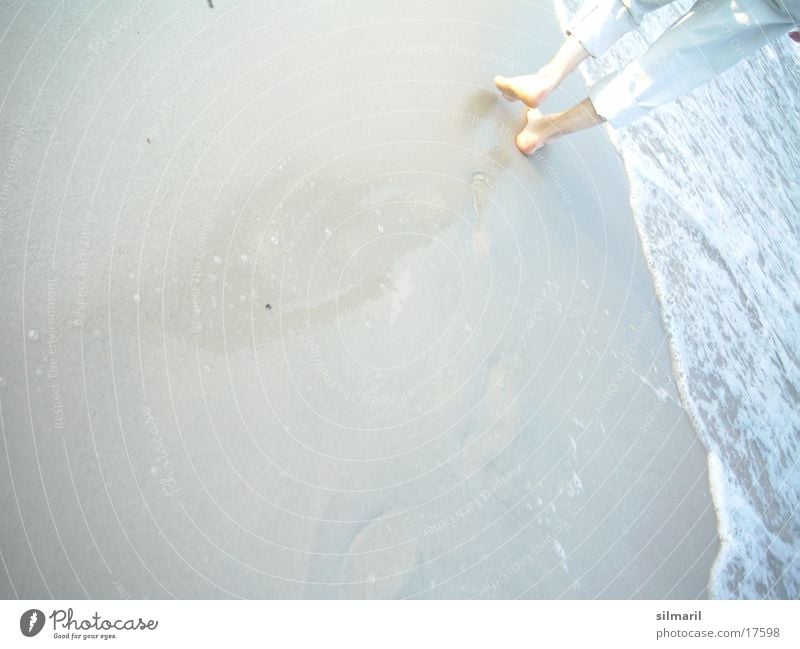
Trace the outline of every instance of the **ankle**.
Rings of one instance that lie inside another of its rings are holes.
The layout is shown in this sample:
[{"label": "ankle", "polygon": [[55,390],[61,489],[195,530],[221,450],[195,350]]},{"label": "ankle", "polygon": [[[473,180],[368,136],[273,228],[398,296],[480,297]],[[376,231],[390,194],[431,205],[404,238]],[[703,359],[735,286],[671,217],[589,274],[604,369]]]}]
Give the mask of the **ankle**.
[{"label": "ankle", "polygon": [[537,74],[537,78],[543,83],[546,89],[545,92],[547,96],[554,91],[563,80],[564,76],[565,76],[563,72],[553,61],[543,66]]},{"label": "ankle", "polygon": [[557,86],[561,79],[561,73],[554,61],[551,61],[540,68],[536,76],[545,81],[545,83],[549,86],[551,90]]},{"label": "ankle", "polygon": [[537,130],[544,139],[549,140],[557,137],[561,135],[562,131],[560,127],[561,121],[561,113],[540,115],[536,123]]}]

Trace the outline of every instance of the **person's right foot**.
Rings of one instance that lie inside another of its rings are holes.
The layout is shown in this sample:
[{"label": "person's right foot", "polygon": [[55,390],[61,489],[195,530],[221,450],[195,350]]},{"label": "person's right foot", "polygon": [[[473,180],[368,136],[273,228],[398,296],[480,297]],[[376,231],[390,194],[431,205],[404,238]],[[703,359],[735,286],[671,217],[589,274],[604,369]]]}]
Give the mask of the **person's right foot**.
[{"label": "person's right foot", "polygon": [[530,108],[537,108],[557,85],[557,80],[544,68],[534,75],[526,75],[509,78],[498,75],[494,80],[496,86],[507,100],[512,101],[520,100]]}]

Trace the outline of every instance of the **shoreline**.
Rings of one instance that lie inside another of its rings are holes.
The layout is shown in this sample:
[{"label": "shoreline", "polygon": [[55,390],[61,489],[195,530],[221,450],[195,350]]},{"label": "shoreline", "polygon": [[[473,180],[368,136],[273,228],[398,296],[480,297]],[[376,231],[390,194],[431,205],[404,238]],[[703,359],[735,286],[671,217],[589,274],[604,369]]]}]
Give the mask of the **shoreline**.
[{"label": "shoreline", "polygon": [[[674,342],[668,332],[663,305],[663,290],[659,285],[656,270],[653,265],[652,255],[649,251],[647,238],[642,230],[643,224],[637,215],[639,208],[632,174],[628,166],[631,162],[621,149],[615,137],[610,136],[609,140],[618,160],[624,171],[628,189],[629,205],[632,219],[643,254],[653,290],[658,302],[659,321],[667,341],[672,375],[681,405],[698,440],[706,451],[708,470],[707,479],[716,522],[718,549],[709,571],[709,582],[708,591],[710,596],[712,582],[725,553],[725,542],[721,529],[721,514],[718,508],[718,498],[713,495],[714,489],[711,477],[712,452],[703,436],[701,425],[696,419],[691,407],[691,401],[686,391],[684,370]],[[558,23],[562,31],[566,28],[568,21],[564,0],[553,0]],[[586,85],[592,81],[592,77],[586,70],[585,65],[580,65],[577,70]],[[614,128],[609,125],[602,125],[602,130],[612,133]]]},{"label": "shoreline", "polygon": [[[800,276],[794,215],[797,197],[789,180],[795,177],[799,158],[796,124],[775,117],[797,113],[798,49],[782,36],[714,80],[625,129],[608,132],[625,165],[637,227],[669,339],[674,378],[690,422],[707,450],[711,493],[717,516],[720,550],[710,576],[713,596],[733,599],[796,598],[800,581],[795,559],[798,552],[796,519],[798,498],[797,443],[797,391],[800,384],[792,343],[797,336],[796,306],[786,297]],[[580,69],[585,79],[595,80],[631,60],[689,8],[689,2],[679,2],[645,17],[639,28],[611,48],[601,59],[590,60]],[[562,24],[567,3],[572,11],[577,2],[556,3]],[[777,90],[768,96],[760,92],[764,84]],[[754,97],[751,103],[738,100],[745,93]]]}]

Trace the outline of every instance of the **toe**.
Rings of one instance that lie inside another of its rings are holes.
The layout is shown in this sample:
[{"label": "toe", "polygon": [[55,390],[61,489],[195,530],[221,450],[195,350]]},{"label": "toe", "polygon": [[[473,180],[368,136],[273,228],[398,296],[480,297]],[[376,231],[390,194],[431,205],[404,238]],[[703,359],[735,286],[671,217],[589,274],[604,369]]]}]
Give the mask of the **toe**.
[{"label": "toe", "polygon": [[503,96],[505,98],[508,100],[513,101],[517,100],[517,97],[511,86],[511,81],[507,78],[502,76],[498,76],[493,80],[496,86]]}]

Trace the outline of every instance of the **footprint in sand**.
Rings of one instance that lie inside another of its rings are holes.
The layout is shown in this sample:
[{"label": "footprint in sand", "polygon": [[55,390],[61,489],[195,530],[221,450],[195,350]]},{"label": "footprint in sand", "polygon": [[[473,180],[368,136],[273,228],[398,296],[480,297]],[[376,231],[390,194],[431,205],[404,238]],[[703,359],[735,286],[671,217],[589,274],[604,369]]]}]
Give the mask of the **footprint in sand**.
[{"label": "footprint in sand", "polygon": [[485,218],[489,200],[488,196],[493,186],[493,178],[481,171],[473,174],[471,181],[472,200],[475,219],[473,230],[473,249],[476,255],[482,257],[487,257],[491,250],[491,242]]},{"label": "footprint in sand", "polygon": [[414,566],[419,564],[420,560],[415,541],[402,542],[409,537],[401,520],[397,518],[381,518],[366,524],[355,536],[349,546],[347,551],[350,556],[344,558],[346,565],[344,581],[348,582],[345,595],[349,598],[400,598],[410,589],[418,571],[413,570]]},{"label": "footprint in sand", "polygon": [[490,463],[507,447],[511,444],[519,428],[520,419],[518,402],[515,402],[515,393],[513,381],[513,373],[507,361],[501,357],[488,360],[487,366],[481,416],[477,416],[471,433],[464,440],[462,446],[462,457],[464,469],[467,475],[484,468]]}]

